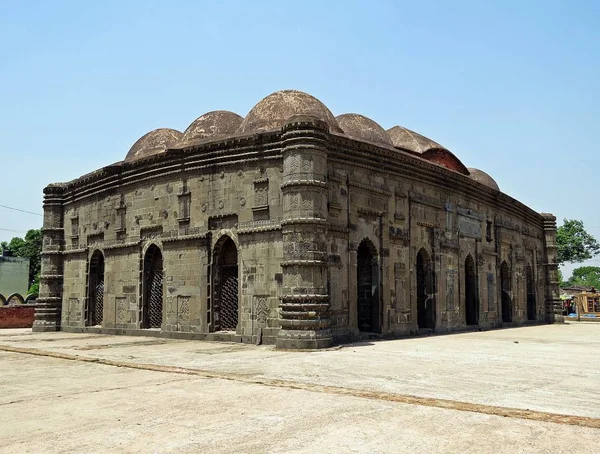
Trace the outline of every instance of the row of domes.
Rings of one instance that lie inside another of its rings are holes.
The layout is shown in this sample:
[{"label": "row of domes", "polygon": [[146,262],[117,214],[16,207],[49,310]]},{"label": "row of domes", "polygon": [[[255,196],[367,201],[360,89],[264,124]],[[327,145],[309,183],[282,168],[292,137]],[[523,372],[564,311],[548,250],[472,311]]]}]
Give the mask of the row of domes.
[{"label": "row of domes", "polygon": [[173,129],[163,128],[154,130],[141,137],[130,149],[125,160],[130,161],[162,152],[169,148],[188,146],[209,139],[217,139],[235,135],[244,135],[275,130],[281,128],[290,117],[301,114],[314,116],[327,123],[331,132],[346,135],[357,140],[369,142],[388,148],[399,148],[421,156],[426,159],[429,152],[443,152],[448,156],[447,160],[455,162],[450,168],[468,174],[477,181],[499,191],[498,186],[490,176],[477,169],[466,169],[454,155],[441,145],[417,133],[397,125],[386,131],[376,122],[362,115],[351,113],[334,117],[330,110],[320,101],[311,95],[295,90],[282,90],[267,96],[254,106],[245,118],[228,111],[211,111],[199,117],[182,133]]}]

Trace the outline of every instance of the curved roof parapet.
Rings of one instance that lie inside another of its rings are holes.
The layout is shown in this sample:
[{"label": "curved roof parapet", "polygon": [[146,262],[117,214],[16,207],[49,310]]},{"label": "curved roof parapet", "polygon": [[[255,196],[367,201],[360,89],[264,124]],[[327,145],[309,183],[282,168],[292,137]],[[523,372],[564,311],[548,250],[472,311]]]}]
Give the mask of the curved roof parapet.
[{"label": "curved roof parapet", "polygon": [[156,129],[146,134],[136,141],[130,149],[125,158],[125,161],[130,161],[153,155],[162,152],[180,142],[184,134],[176,130],[167,128],[159,128],[161,129]]},{"label": "curved roof parapet", "polygon": [[295,115],[310,115],[328,123],[331,131],[341,133],[342,131],[329,109],[320,101],[316,98],[303,92],[295,90],[282,90],[271,94],[264,98],[255,105],[246,116],[236,132],[242,134],[247,134],[274,130],[282,127],[285,123],[287,119]]},{"label": "curved roof parapet", "polygon": [[191,143],[205,139],[212,138],[216,139],[228,136],[233,135],[240,126],[244,118],[233,112],[221,110],[217,110],[206,113],[194,120],[183,133],[182,142],[179,146],[184,146]]},{"label": "curved roof parapet", "polygon": [[482,184],[498,191],[501,190],[496,182],[490,175],[483,171],[475,168],[468,168],[470,178]]},{"label": "curved roof parapet", "polygon": [[387,132],[394,146],[400,148],[416,153],[421,154],[431,149],[446,149],[445,147],[422,135],[401,126],[395,126],[387,130]]},{"label": "curved roof parapet", "polygon": [[350,113],[346,114],[340,115],[335,118],[345,134],[357,140],[366,141],[382,146],[389,147],[394,147],[393,143],[387,132],[376,122],[362,115],[354,113]]}]

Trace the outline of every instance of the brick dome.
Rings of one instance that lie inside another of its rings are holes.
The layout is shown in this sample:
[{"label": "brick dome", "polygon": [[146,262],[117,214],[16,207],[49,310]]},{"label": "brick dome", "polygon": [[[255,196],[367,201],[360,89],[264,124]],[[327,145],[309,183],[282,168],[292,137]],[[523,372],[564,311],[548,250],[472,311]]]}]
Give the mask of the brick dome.
[{"label": "brick dome", "polygon": [[393,144],[389,136],[383,128],[376,122],[362,115],[353,113],[348,113],[336,117],[337,122],[345,134],[355,139],[374,143],[381,146],[393,147]]},{"label": "brick dome", "polygon": [[498,191],[500,191],[499,187],[495,180],[487,173],[475,168],[468,168],[470,178],[482,184]]},{"label": "brick dome", "polygon": [[244,119],[237,131],[237,132],[246,134],[274,130],[282,127],[288,118],[297,115],[310,115],[328,123],[329,127],[332,132],[342,132],[330,110],[320,101],[316,98],[303,92],[295,90],[282,90],[271,94],[263,99],[253,107]]},{"label": "brick dome", "polygon": [[422,135],[401,126],[395,126],[388,130],[386,130],[394,146],[400,148],[417,153],[421,154],[432,149],[445,149],[445,147]]},{"label": "brick dome", "polygon": [[153,155],[164,151],[180,142],[184,134],[176,130],[167,128],[161,128],[152,131],[146,134],[136,141],[130,149],[125,158],[125,161],[130,161]]},{"label": "brick dome", "polygon": [[199,117],[190,124],[183,134],[182,141],[183,145],[203,139],[224,137],[229,135],[233,135],[242,123],[243,118],[237,114],[229,111],[220,110],[208,112]]}]

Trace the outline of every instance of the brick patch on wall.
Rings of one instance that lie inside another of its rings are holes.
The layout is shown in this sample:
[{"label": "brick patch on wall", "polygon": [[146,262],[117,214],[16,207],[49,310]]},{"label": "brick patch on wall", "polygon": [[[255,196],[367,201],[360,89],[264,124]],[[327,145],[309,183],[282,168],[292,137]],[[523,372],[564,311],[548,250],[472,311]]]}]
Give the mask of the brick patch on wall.
[{"label": "brick patch on wall", "polygon": [[15,306],[8,306],[0,307],[0,329],[5,328],[31,328],[34,320],[35,305],[19,305]]}]

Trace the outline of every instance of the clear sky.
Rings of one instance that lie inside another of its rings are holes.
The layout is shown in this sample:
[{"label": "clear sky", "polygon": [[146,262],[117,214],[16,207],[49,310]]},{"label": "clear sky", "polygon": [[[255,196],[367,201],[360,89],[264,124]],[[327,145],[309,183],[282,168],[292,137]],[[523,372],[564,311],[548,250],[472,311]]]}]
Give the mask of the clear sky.
[{"label": "clear sky", "polygon": [[[582,219],[589,232],[600,238],[600,217],[598,213],[600,88],[600,2],[596,1],[337,1],[125,1],[36,1],[0,0],[0,162],[2,170],[0,204],[42,213],[42,188],[50,182],[67,181],[123,158],[132,144],[142,135],[158,126],[183,130],[196,118],[209,110],[226,109],[244,115],[263,97],[279,89],[294,88],[317,96],[336,115],[355,111],[371,118],[386,128],[399,124],[428,136],[452,150],[467,166],[480,168],[491,174],[503,191],[538,211],[552,212],[559,218]],[[0,241],[23,235],[27,229],[41,227],[41,217],[0,208]]]}]

